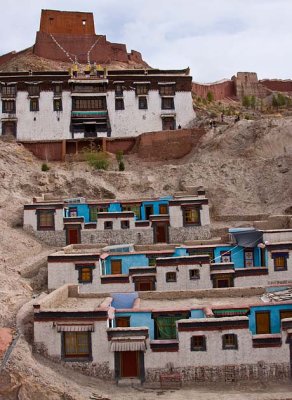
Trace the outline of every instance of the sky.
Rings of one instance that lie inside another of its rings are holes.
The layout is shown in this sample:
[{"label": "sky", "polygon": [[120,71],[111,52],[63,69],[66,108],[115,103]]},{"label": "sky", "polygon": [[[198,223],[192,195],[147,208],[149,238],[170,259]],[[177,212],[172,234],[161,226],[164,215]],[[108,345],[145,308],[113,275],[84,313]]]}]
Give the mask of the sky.
[{"label": "sky", "polygon": [[0,55],[13,50],[18,51],[30,46],[34,43],[39,24],[41,9],[49,9],[94,12],[96,34],[105,34],[109,41],[127,44],[128,52],[133,49],[141,52],[145,61],[153,67],[164,69],[178,69],[190,67],[193,80],[197,82],[212,82],[231,77],[239,71],[257,72],[260,79],[269,78],[290,79],[292,71],[292,0],[80,0],[10,0],[1,9],[0,40]]}]

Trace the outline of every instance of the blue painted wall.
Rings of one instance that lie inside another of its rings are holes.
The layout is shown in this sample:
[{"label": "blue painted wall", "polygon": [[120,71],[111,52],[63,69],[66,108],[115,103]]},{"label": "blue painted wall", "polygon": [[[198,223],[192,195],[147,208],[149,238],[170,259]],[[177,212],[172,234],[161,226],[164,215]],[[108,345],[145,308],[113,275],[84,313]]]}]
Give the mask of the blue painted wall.
[{"label": "blue painted wall", "polygon": [[281,329],[280,312],[280,310],[291,310],[292,312],[292,304],[288,304],[284,305],[278,304],[280,305],[273,305],[261,306],[251,307],[249,318],[249,328],[252,333],[252,334],[256,334],[256,325],[255,312],[260,311],[270,311],[270,319],[271,333],[280,333]]},{"label": "blue painted wall", "polygon": [[122,212],[121,204],[119,203],[112,203],[109,205],[108,212]]},{"label": "blue painted wall", "polygon": [[[68,205],[69,209],[72,208],[77,208],[77,216],[80,217],[84,217],[85,224],[86,223],[90,222],[89,219],[89,208],[88,204],[84,204],[84,203],[82,204],[70,204]],[[69,212],[68,210],[67,216],[69,216]]]},{"label": "blue painted wall", "polygon": [[205,318],[205,314],[203,310],[201,309],[193,309],[195,310],[191,310],[191,317],[189,318]]},{"label": "blue painted wall", "polygon": [[129,316],[130,318],[130,326],[133,327],[140,327],[145,326],[149,328],[149,332],[150,340],[154,340],[154,321],[151,317],[151,312],[133,312],[135,313],[127,312],[116,312],[116,317],[123,316]]},{"label": "blue painted wall", "polygon": [[[221,261],[220,253],[221,251],[228,252],[226,251],[231,251],[231,260],[234,264],[235,268],[244,268],[244,248],[240,246],[239,247],[231,246],[219,246],[215,248],[214,249],[214,257],[216,259],[212,262],[220,263]],[[253,249],[254,257],[254,266],[261,266],[260,257],[260,249],[256,247]]]},{"label": "blue painted wall", "polygon": [[111,260],[122,260],[122,274],[128,274],[129,272],[129,268],[132,267],[143,267],[148,266],[149,262],[149,259],[143,254],[137,254],[133,253],[133,254],[110,256],[105,259],[105,271],[106,275],[111,274]]}]

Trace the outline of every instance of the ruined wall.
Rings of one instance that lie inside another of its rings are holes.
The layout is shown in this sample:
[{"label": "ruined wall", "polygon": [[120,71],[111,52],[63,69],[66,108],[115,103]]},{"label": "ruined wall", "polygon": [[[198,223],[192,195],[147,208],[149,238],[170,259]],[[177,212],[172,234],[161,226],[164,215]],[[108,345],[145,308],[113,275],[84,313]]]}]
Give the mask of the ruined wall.
[{"label": "ruined wall", "polygon": [[280,92],[285,92],[292,93],[292,81],[290,80],[279,80],[275,79],[273,80],[265,79],[259,81],[263,86],[270,90]]},{"label": "ruined wall", "polygon": [[236,96],[235,84],[234,80],[224,80],[226,81],[211,83],[213,84],[202,84],[194,82],[192,84],[192,91],[195,95],[203,98],[207,98],[208,91],[212,93],[214,97],[214,100],[218,101],[227,98],[232,98]]},{"label": "ruined wall", "polygon": [[0,65],[5,63],[9,61],[15,57],[17,53],[15,51],[11,51],[11,52],[5,54],[1,56],[0,57]]},{"label": "ruined wall", "polygon": [[51,34],[58,34],[81,35],[95,35],[94,21],[92,13],[78,12],[61,11],[51,10],[42,10],[40,24],[40,32]]},{"label": "ruined wall", "polygon": [[238,72],[236,78],[235,77],[236,92],[236,96],[240,99],[241,99],[245,96],[254,96],[260,98],[266,97],[270,94],[269,90],[261,84],[259,83],[258,78],[256,73],[250,72]]}]

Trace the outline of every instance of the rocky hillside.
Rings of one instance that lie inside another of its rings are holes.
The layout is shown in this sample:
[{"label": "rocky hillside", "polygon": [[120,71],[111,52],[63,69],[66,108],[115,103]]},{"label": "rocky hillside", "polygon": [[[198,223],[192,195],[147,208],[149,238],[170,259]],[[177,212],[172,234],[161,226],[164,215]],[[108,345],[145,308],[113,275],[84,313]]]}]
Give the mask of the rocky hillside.
[{"label": "rocky hillside", "polygon": [[[237,214],[239,219],[244,220],[244,215],[261,213],[274,214],[291,213],[292,200],[292,118],[267,118],[254,121],[243,120],[235,124],[223,125],[215,129],[209,130],[196,150],[181,160],[173,162],[149,162],[140,160],[134,155],[125,156],[126,171],[118,172],[114,157],[109,171],[94,171],[85,163],[51,163],[49,172],[41,172],[41,163],[19,144],[0,141],[0,217],[1,221],[0,242],[0,326],[10,327],[24,333],[32,327],[25,320],[25,309],[20,308],[32,298],[33,293],[38,293],[45,288],[45,279],[46,273],[43,261],[48,253],[54,249],[46,247],[22,230],[22,206],[34,196],[44,192],[51,192],[58,196],[74,196],[81,194],[89,198],[114,197],[127,198],[163,195],[194,187],[204,186],[210,200],[212,217]],[[97,383],[74,374],[74,384],[68,385],[69,374],[61,366],[59,372],[52,371],[50,364],[33,356],[25,338],[21,336],[4,371],[0,377],[0,399],[50,399],[88,399],[91,392],[99,388],[107,399],[112,390],[101,382]],[[128,392],[127,398],[139,398],[135,392]],[[113,398],[119,398],[116,392]]]}]

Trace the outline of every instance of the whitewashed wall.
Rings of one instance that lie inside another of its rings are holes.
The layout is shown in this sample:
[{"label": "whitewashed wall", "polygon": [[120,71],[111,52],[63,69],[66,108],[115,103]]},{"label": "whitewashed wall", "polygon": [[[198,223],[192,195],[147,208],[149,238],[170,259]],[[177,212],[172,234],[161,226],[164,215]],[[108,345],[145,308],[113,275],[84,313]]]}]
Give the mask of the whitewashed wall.
[{"label": "whitewashed wall", "polygon": [[[36,209],[31,209],[33,210],[24,210],[24,215],[23,226],[28,228],[30,227],[35,231],[37,231],[37,216]],[[54,216],[55,220],[55,230],[58,231],[62,231],[64,227],[63,222],[63,209],[56,209],[55,212]]]},{"label": "whitewashed wall", "polygon": [[[66,91],[62,92],[63,111],[59,112],[53,111],[53,102],[54,96],[52,91],[41,91],[39,99],[39,111],[35,112],[30,111],[30,100],[28,96],[28,92],[18,91],[16,99],[16,116],[18,120],[17,123],[17,139],[25,141],[38,140],[56,140],[69,139],[71,138],[70,127],[72,102],[70,92]],[[4,113],[1,118],[5,117]],[[58,122],[58,116],[60,120]]]},{"label": "whitewashed wall", "polygon": [[271,243],[286,241],[292,241],[292,229],[286,229],[281,230],[276,230],[268,231],[264,231],[263,236],[263,240],[264,242],[267,241]]},{"label": "whitewashed wall", "polygon": [[195,113],[193,109],[191,92],[176,92],[174,98],[175,110],[161,110],[161,96],[157,90],[150,90],[147,96],[148,106],[148,110],[140,110],[138,106],[138,97],[135,93],[135,89],[131,91],[124,91],[123,95],[124,99],[124,110],[115,110],[115,91],[109,91],[107,95],[107,100],[108,110],[112,131],[112,137],[117,137],[136,136],[145,132],[158,131],[162,130],[162,121],[161,114],[176,114],[176,126],[180,125],[184,129],[195,117]]},{"label": "whitewashed wall", "polygon": [[[183,227],[183,211],[181,207],[182,206],[171,206],[169,207],[170,225],[171,227],[178,228]],[[202,209],[200,210],[200,214],[201,226],[203,226],[210,225],[209,206],[207,205],[202,205]]]},{"label": "whitewashed wall", "polygon": [[112,230],[121,230],[121,221],[129,221],[130,225],[130,228],[128,229],[135,229],[135,219],[133,218],[126,218],[121,217],[117,218],[112,218],[108,217],[110,218],[103,218],[97,219],[97,224],[96,229],[99,231],[103,231],[107,229],[104,229],[104,222],[106,221],[110,221],[113,223],[113,227]]}]

